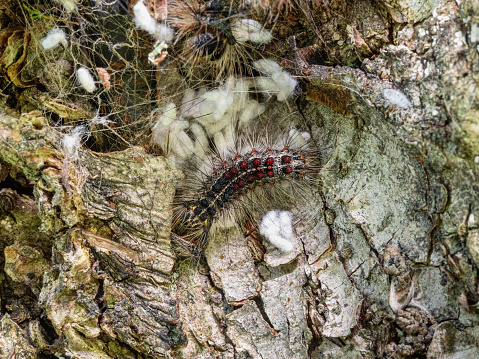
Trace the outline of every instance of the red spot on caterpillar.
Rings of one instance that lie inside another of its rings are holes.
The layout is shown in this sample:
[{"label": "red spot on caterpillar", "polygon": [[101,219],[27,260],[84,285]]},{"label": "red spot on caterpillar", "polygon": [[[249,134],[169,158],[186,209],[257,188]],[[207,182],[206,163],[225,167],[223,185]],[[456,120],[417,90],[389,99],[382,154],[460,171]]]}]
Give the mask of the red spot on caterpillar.
[{"label": "red spot on caterpillar", "polygon": [[246,184],[244,180],[240,180],[238,183],[238,184],[240,187],[244,187],[245,185]]},{"label": "red spot on caterpillar", "polygon": [[240,189],[239,188],[239,185],[236,183],[233,184],[233,189],[236,190]]},{"label": "red spot on caterpillar", "polygon": [[229,172],[233,175],[239,174],[238,173],[238,169],[234,167],[233,167],[229,169]]},{"label": "red spot on caterpillar", "polygon": [[253,154],[257,152],[254,148],[251,152],[251,154]]},{"label": "red spot on caterpillar", "polygon": [[265,161],[265,162],[267,165],[271,165],[274,164],[274,158],[272,157],[268,157]]},{"label": "red spot on caterpillar", "polygon": [[264,177],[264,173],[260,171],[258,172],[256,172],[256,178],[258,179],[262,179]]},{"label": "red spot on caterpillar", "polygon": [[261,164],[261,159],[259,158],[255,158],[253,161],[253,165],[256,167],[260,166]]},{"label": "red spot on caterpillar", "polygon": [[247,169],[248,167],[248,163],[245,161],[241,161],[239,165],[241,169]]},{"label": "red spot on caterpillar", "polygon": [[269,148],[267,149],[266,149],[265,153],[267,153],[271,151],[271,149]]},{"label": "red spot on caterpillar", "polygon": [[251,183],[255,181],[255,179],[254,175],[250,175],[247,177],[247,181]]},{"label": "red spot on caterpillar", "polygon": [[292,173],[293,170],[292,167],[285,167],[283,170],[283,171],[285,174],[289,174]]},{"label": "red spot on caterpillar", "polygon": [[287,151],[290,149],[288,147],[284,147],[282,151],[283,152]]},{"label": "red spot on caterpillar", "polygon": [[281,160],[282,160],[282,163],[290,163],[291,161],[291,157],[289,156],[283,156]]},{"label": "red spot on caterpillar", "polygon": [[267,176],[272,177],[274,177],[274,171],[267,171]]},{"label": "red spot on caterpillar", "polygon": [[231,180],[231,174],[229,172],[225,172],[223,175],[224,178],[229,180],[230,178]]}]

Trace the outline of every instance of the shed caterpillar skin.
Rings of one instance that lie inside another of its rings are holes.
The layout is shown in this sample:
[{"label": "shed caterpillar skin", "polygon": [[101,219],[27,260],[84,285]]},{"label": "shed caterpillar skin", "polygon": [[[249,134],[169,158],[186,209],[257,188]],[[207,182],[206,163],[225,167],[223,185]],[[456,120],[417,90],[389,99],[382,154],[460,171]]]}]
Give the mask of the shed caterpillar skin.
[{"label": "shed caterpillar skin", "polygon": [[266,213],[268,209],[284,208],[295,197],[301,197],[302,187],[308,186],[315,181],[315,176],[319,170],[319,151],[312,149],[307,145],[294,147],[292,138],[287,138],[284,146],[274,145],[269,146],[260,142],[247,145],[247,150],[237,150],[236,154],[221,156],[212,153],[211,166],[201,174],[196,167],[184,169],[188,180],[177,191],[177,201],[174,213],[171,239],[176,253],[181,257],[199,259],[206,248],[208,236],[213,226],[230,219],[245,230],[250,232],[253,219],[257,213]]},{"label": "shed caterpillar skin", "polygon": [[265,5],[258,2],[247,2],[239,0],[216,0],[212,1],[200,0],[174,0],[169,3],[166,21],[177,32],[173,46],[176,56],[189,65],[188,76],[193,77],[198,76],[197,71],[202,68],[203,76],[210,77],[220,80],[233,74],[252,75],[251,62],[264,57],[265,45],[272,40],[271,30],[265,29]]}]

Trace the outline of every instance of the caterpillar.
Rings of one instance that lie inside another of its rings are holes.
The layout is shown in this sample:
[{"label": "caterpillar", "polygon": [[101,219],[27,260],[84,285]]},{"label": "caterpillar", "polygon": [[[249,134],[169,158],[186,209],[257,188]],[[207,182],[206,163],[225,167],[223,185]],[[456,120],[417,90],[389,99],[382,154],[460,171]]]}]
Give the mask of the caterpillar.
[{"label": "caterpillar", "polygon": [[316,182],[316,176],[320,166],[320,158],[319,151],[305,141],[297,129],[292,129],[282,139],[271,142],[265,139],[246,139],[246,136],[236,141],[235,150],[228,151],[225,156],[214,149],[208,153],[209,161],[206,168],[201,169],[196,165],[185,165],[186,180],[178,187],[174,212],[171,239],[177,256],[198,259],[202,255],[213,227],[225,222],[233,222],[246,232],[251,230],[251,225],[257,217],[265,214],[269,210],[288,209],[295,198],[303,198],[306,192],[305,188]]}]

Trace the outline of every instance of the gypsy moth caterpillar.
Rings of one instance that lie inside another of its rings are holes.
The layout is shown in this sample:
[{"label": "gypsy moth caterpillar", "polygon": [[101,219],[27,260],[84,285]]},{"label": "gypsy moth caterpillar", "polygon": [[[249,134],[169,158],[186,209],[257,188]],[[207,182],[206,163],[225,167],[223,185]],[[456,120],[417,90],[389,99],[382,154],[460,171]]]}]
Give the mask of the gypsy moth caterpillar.
[{"label": "gypsy moth caterpillar", "polygon": [[[303,151],[299,149],[290,150],[286,148],[280,150],[267,147],[262,150],[254,150],[223,160],[220,167],[205,173],[201,176],[202,188],[196,187],[197,194],[195,199],[188,200],[189,194],[180,187],[178,200],[183,204],[175,209],[175,219],[181,226],[175,225],[174,230],[182,227],[183,235],[190,236],[189,240],[196,241],[197,251],[202,252],[208,235],[216,230],[215,226],[236,225],[244,229],[245,223],[252,219],[257,220],[268,210],[277,211],[281,209],[289,209],[295,201],[305,195],[304,187],[308,180],[305,176],[311,176],[309,180],[313,179],[312,174],[318,169],[315,165],[317,153],[313,151]],[[287,252],[291,251],[291,243],[292,230],[286,230],[290,235],[285,235],[284,227],[291,227],[291,216],[288,223],[282,215],[281,220],[269,222],[267,230],[261,232],[274,245],[283,251]],[[188,191],[196,188],[189,184]],[[298,191],[303,193],[298,196]]]},{"label": "gypsy moth caterpillar", "polygon": [[[180,165],[187,177],[177,188],[175,204],[172,240],[176,251],[180,257],[198,258],[206,247],[208,236],[222,227],[236,225],[247,231],[246,226],[259,219],[269,210],[287,210],[297,201],[308,197],[308,187],[316,182],[315,176],[319,168],[319,153],[301,136],[301,132],[295,129],[284,132],[284,128],[257,135],[243,134],[239,136],[229,136],[220,132],[221,136],[215,136],[197,141],[209,147],[188,155]],[[270,241],[284,251],[289,251],[291,244],[283,244],[291,238],[283,234],[293,232],[280,228],[288,225],[285,217],[281,215],[281,220],[269,223],[267,235],[275,237]],[[275,240],[282,232],[284,240]],[[183,148],[195,148],[191,144]],[[203,131],[204,138],[208,137]]]}]

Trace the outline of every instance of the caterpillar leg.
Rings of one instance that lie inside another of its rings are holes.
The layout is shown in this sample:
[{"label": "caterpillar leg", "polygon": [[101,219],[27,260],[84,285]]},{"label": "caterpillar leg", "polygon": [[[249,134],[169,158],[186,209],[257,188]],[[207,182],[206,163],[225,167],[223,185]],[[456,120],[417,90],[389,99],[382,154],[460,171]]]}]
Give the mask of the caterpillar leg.
[{"label": "caterpillar leg", "polygon": [[191,241],[186,237],[180,236],[173,232],[171,232],[170,236],[172,247],[176,255],[180,258],[189,259],[197,263],[199,263],[204,257],[203,252],[205,245],[200,242],[202,241]]}]

